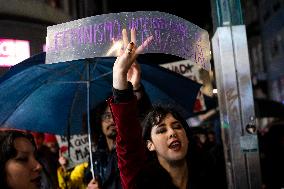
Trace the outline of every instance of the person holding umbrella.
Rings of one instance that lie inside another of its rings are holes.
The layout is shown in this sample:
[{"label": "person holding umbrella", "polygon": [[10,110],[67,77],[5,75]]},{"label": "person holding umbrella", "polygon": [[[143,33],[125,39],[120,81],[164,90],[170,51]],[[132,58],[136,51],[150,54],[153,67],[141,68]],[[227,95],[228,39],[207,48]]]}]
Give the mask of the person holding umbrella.
[{"label": "person holding umbrella", "polygon": [[98,188],[107,188],[105,189],[117,188],[117,189],[121,188],[118,168],[117,163],[116,151],[115,146],[116,131],[112,116],[109,108],[106,101],[103,101],[96,107],[94,112],[91,113],[91,115],[94,119],[94,124],[91,124],[94,129],[95,129],[94,133],[95,133],[98,139],[97,146],[96,144],[96,149],[93,153],[93,166],[94,164],[93,170],[96,178],[93,181],[92,179],[90,162],[85,172],[84,178],[85,182],[89,184],[88,188],[92,188],[97,182]]},{"label": "person holding umbrella", "polygon": [[[117,131],[113,119],[111,112],[107,103],[107,99],[111,96],[111,92],[107,98],[99,103],[95,108],[90,111],[90,124],[92,128],[91,131],[95,146],[96,146],[92,156],[93,168],[92,170],[91,165],[90,160],[87,164],[86,162],[77,166],[71,171],[69,175],[65,180],[70,181],[69,185],[78,183],[73,181],[83,178],[85,184],[80,184],[82,185],[86,184],[88,189],[117,189],[122,188],[121,183],[119,170],[118,169],[116,151],[116,141]],[[141,69],[139,65],[135,63],[134,68],[131,73],[129,71],[128,78],[133,82],[133,91],[136,96],[138,100],[138,104],[139,114],[141,118],[142,118],[146,111],[151,107],[151,103],[149,98],[141,82]],[[126,30],[122,30],[122,34],[125,48],[128,43],[128,38]],[[86,113],[83,117],[83,125],[86,126]],[[131,30],[131,38],[133,38],[134,30]],[[92,171],[94,171],[95,179],[93,179]],[[66,163],[63,160],[62,167]],[[119,49],[120,53],[123,53],[121,49]],[[59,159],[65,159],[63,156]]]}]

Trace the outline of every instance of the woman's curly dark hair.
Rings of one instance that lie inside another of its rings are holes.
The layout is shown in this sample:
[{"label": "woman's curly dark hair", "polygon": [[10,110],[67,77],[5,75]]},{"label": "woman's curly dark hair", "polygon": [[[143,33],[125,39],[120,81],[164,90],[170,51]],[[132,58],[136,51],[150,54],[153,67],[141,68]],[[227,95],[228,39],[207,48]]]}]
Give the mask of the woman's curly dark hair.
[{"label": "woman's curly dark hair", "polygon": [[5,131],[0,131],[0,186],[4,188],[9,188],[7,184],[7,181],[5,169],[5,165],[8,160],[15,157],[17,155],[17,151],[14,146],[14,143],[16,139],[22,137],[27,139],[31,142],[35,149],[36,149],[36,144],[35,144],[33,136],[30,134],[29,133],[16,130],[7,130]]}]

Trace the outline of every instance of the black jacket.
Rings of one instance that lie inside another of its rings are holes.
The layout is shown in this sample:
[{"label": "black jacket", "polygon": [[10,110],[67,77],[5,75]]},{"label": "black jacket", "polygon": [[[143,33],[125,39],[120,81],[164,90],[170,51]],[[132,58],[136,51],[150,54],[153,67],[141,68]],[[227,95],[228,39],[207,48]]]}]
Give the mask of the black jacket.
[{"label": "black jacket", "polygon": [[[115,148],[109,152],[106,147],[98,146],[97,150],[93,153],[93,159],[94,173],[100,184],[103,189],[122,189],[117,161],[117,157]],[[92,178],[92,175],[90,169],[90,162],[89,165],[85,173],[85,179],[86,184],[89,183]]]}]

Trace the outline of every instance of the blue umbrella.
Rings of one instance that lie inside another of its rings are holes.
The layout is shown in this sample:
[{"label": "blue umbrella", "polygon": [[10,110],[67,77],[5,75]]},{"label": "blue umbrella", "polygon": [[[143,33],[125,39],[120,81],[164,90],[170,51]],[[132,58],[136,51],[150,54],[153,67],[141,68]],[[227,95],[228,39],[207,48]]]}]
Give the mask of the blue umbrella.
[{"label": "blue umbrella", "polygon": [[[106,98],[111,94],[112,86],[112,69],[115,58],[111,57],[107,58],[105,57],[71,61],[54,64],[40,64],[32,66],[23,66],[16,71],[8,72],[9,76],[0,83],[0,126],[14,128],[65,135],[66,133],[77,134],[82,133],[82,117],[90,108],[94,108],[97,104]],[[152,103],[170,103],[175,104],[185,117],[192,115],[192,110],[198,90],[199,91],[200,85],[171,71],[156,65],[141,64],[142,74],[142,82],[148,95]],[[44,60],[45,54],[41,54],[37,58]]]},{"label": "blue umbrella", "polygon": [[7,73],[1,77],[0,78],[0,83],[1,83],[6,80],[12,76],[25,69],[34,65],[43,64],[45,61],[46,53],[44,52],[37,54],[15,65],[11,67]]}]

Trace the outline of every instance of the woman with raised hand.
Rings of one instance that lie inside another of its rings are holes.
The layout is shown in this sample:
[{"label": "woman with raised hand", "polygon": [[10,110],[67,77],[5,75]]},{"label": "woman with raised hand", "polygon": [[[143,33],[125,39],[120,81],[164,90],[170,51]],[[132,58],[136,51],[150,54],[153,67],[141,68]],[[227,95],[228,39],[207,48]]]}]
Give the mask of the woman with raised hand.
[{"label": "woman with raised hand", "polygon": [[[95,173],[99,171],[101,173],[96,175],[96,178],[90,181],[87,186],[88,189],[115,189],[122,188],[121,184],[120,173],[117,167],[116,145],[115,145],[117,137],[117,129],[114,123],[114,119],[111,114],[111,111],[106,101],[102,101],[96,108],[94,116],[95,120],[95,126],[100,130],[97,130],[97,135],[99,132],[100,138],[100,142],[97,147],[97,151],[94,153],[93,158],[97,163],[93,163],[97,166],[97,171],[94,171]],[[151,104],[150,100],[141,83],[141,73],[140,66],[134,62],[129,70],[127,74],[127,80],[131,81],[133,88],[133,92],[138,102],[138,111],[139,119],[143,118],[145,113],[151,108]],[[129,42],[127,32],[124,28],[122,31],[122,38],[123,44],[118,50],[118,56],[123,58],[125,49],[128,52],[130,49],[128,47]],[[136,41],[135,36],[136,38],[135,30],[131,30],[131,41]],[[89,173],[86,177],[88,177]],[[135,61],[135,59],[132,60]]]},{"label": "woman with raised hand", "polygon": [[[116,61],[113,68],[113,93],[114,97],[109,101],[118,133],[117,138],[117,150],[118,162],[122,183],[124,189],[153,188],[159,188],[163,189],[172,188],[189,189],[197,188],[195,182],[198,180],[197,175],[192,174],[192,170],[190,162],[190,134],[188,126],[178,113],[171,108],[167,107],[159,106],[154,107],[147,115],[143,123],[143,127],[141,127],[137,114],[137,102],[132,89],[131,73],[135,73],[135,67],[134,63],[136,58],[151,41],[153,37],[149,37],[142,45],[136,48],[135,42],[135,38],[129,43],[125,51]],[[131,36],[135,36],[135,31],[131,29]],[[199,184],[198,188],[206,188]],[[142,128],[144,129],[142,138]]]},{"label": "woman with raised hand", "polygon": [[36,146],[32,135],[24,132],[13,130],[0,131],[0,188],[21,189],[39,189],[41,186],[41,179],[40,174],[42,169],[41,165],[36,158]]}]

